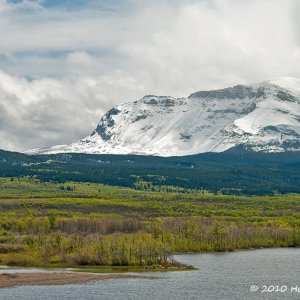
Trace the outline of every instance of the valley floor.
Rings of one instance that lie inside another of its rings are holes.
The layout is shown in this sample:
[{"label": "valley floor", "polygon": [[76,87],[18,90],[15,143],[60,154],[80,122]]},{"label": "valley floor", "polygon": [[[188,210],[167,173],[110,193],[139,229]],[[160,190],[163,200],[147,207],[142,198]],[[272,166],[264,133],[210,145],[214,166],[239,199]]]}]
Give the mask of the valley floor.
[{"label": "valley floor", "polygon": [[272,196],[233,196],[215,195],[204,192],[149,192],[92,183],[80,183],[68,182],[61,184],[50,182],[41,182],[33,177],[24,177],[20,178],[0,178],[0,261],[1,265],[53,267],[102,266],[109,268],[139,268],[143,270],[156,269],[181,268],[173,259],[173,253],[184,252],[206,252],[269,247],[293,247],[300,246],[300,196],[296,194]]}]

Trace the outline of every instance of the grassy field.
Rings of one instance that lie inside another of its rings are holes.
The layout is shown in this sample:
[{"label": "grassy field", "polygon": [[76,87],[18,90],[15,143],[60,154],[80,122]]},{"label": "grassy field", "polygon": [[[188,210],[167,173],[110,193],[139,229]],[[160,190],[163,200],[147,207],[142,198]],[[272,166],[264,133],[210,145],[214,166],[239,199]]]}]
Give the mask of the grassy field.
[{"label": "grassy field", "polygon": [[50,182],[41,182],[35,178],[23,177],[21,178],[0,178],[0,260],[2,264],[29,266],[126,266],[139,268],[169,266],[173,265],[172,256],[175,252],[200,251],[230,251],[236,249],[244,249],[266,247],[291,247],[300,245],[300,195],[256,196],[236,196],[214,195],[204,191],[183,193],[165,192],[171,189],[159,192],[143,191],[92,183],[80,183],[68,182],[61,184]]}]

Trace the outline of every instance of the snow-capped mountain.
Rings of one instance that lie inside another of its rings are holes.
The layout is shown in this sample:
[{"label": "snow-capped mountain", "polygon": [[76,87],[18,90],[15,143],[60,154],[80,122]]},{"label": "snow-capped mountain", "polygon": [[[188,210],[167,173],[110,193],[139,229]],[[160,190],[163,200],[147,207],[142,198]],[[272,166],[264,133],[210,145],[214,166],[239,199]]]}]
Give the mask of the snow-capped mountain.
[{"label": "snow-capped mountain", "polygon": [[218,90],[196,92],[185,98],[175,98],[167,96],[158,96],[148,95],[137,101],[124,103],[114,107],[104,114],[97,127],[90,136],[72,144],[55,146],[50,148],[29,150],[28,153],[48,154],[66,152],[128,154],[141,154],[167,156],[177,156],[208,152],[221,152],[241,144],[249,150],[269,152],[300,151],[300,79],[290,78],[285,78],[249,85],[240,85]]}]

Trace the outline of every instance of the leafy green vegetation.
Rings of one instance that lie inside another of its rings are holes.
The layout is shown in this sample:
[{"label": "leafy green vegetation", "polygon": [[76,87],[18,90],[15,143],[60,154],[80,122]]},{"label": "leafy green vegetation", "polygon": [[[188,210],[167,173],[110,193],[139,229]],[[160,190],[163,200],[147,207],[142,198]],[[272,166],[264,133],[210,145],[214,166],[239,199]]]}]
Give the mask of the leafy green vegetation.
[{"label": "leafy green vegetation", "polygon": [[171,188],[158,190],[140,190],[123,187],[119,187],[87,182],[82,183],[69,181],[59,183],[42,181],[36,177],[0,177],[0,260],[2,264],[29,266],[138,266],[142,267],[169,266],[173,265],[172,254],[177,252],[196,251],[230,251],[236,249],[244,249],[266,247],[291,247],[300,245],[300,196],[295,194],[267,196],[239,196],[215,194],[204,191],[186,190]]}]

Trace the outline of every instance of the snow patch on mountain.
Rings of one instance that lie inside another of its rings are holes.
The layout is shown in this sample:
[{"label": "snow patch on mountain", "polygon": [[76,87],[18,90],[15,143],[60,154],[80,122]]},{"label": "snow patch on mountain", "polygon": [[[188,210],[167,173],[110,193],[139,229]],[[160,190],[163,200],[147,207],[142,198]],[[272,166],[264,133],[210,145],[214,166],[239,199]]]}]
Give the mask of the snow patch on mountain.
[{"label": "snow patch on mountain", "polygon": [[28,151],[28,153],[50,154],[63,152],[128,154],[140,154],[165,156],[186,155],[208,152],[221,152],[241,144],[250,150],[269,152],[300,151],[300,79],[284,77],[251,85],[238,85],[233,87],[217,90],[196,92],[185,98],[175,98],[168,96],[162,96],[148,95],[137,101],[124,103],[114,107],[102,117],[97,127],[91,135],[77,142],[67,145],[61,145],[43,149],[36,149]]}]

